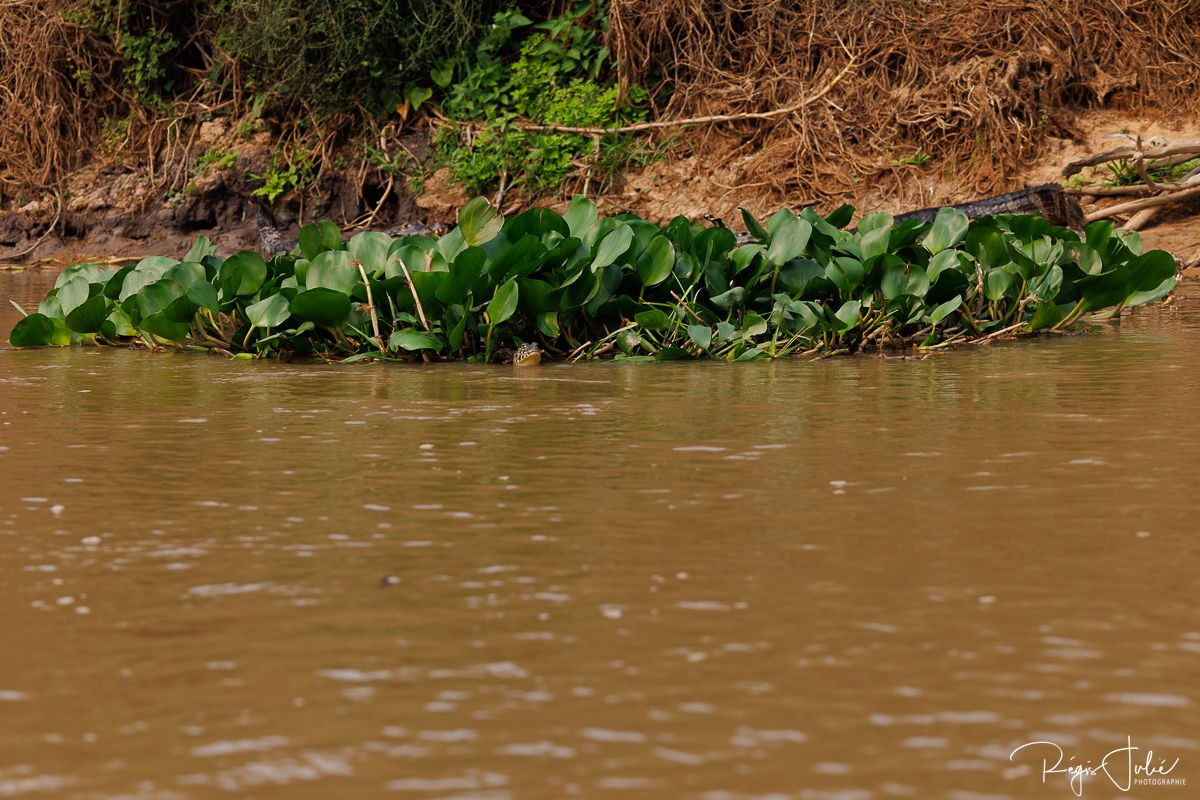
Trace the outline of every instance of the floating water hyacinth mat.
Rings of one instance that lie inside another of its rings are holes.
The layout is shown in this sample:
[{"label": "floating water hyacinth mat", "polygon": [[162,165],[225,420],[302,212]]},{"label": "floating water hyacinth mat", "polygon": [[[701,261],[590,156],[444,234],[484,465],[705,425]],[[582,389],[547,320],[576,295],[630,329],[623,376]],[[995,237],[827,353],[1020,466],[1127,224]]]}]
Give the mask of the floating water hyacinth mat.
[{"label": "floating water hyacinth mat", "polygon": [[156,256],[117,270],[83,263],[64,270],[37,309],[15,325],[10,342],[17,347],[94,343],[211,350],[238,357],[313,356],[330,360],[490,360],[518,343],[538,342],[551,357],[648,359],[717,358],[740,360],[894,347],[934,348],[975,340],[1068,328],[1081,319],[1107,316],[1166,296],[1176,284],[1176,262],[1164,251],[1144,252],[1137,234],[1119,235],[1109,221],[1095,222],[1081,235],[1033,216],[995,216],[970,220],[959,210],[943,208],[932,222],[910,220],[897,225],[887,213],[868,214],[849,232],[853,209],[845,205],[824,218],[810,210],[778,212],[764,224],[743,211],[750,241],[741,244],[732,231],[676,217],[663,227],[628,214],[605,217],[585,197],[573,200],[564,214],[537,207],[506,220],[479,197],[462,208],[456,229],[440,238],[361,232],[346,241],[332,222],[303,226],[296,250],[267,259],[251,250],[220,259],[204,236],[180,259]]}]

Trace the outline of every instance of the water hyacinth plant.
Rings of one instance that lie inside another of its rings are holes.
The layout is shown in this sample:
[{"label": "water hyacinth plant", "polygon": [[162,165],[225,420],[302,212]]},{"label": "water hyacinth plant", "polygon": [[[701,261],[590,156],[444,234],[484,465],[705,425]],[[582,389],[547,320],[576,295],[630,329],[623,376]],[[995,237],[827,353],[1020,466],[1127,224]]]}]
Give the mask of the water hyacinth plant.
[{"label": "water hyacinth plant", "polygon": [[843,206],[824,218],[811,210],[778,212],[763,224],[744,211],[750,242],[740,243],[731,230],[677,217],[663,226],[626,214],[603,217],[593,203],[579,196],[561,213],[537,207],[505,220],[481,197],[462,208],[456,229],[440,238],[362,232],[348,239],[329,221],[303,227],[295,251],[268,258],[249,250],[221,259],[203,236],[179,259],[156,256],[117,270],[82,264],[65,269],[38,308],[15,325],[10,343],[23,347],[89,342],[207,350],[243,358],[302,355],[330,360],[493,359],[498,350],[534,340],[554,359],[612,357],[631,359],[721,358],[741,361],[797,354],[823,354],[898,346],[922,348],[1069,327],[1085,315],[1108,314],[1165,297],[1177,282],[1175,261],[1166,251],[1143,252],[1137,234],[1119,235],[1108,220],[1092,224],[1082,236],[1033,216],[996,216],[970,220],[959,210],[944,208],[932,222],[910,220],[896,225],[887,213],[869,214],[850,232],[853,207]]}]

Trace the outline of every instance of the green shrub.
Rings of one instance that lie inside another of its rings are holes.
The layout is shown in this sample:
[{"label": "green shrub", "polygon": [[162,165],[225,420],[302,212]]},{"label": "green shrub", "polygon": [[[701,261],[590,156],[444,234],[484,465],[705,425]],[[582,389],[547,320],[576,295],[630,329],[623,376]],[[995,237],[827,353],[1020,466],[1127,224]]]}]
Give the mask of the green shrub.
[{"label": "green shrub", "polygon": [[67,15],[69,19],[111,41],[123,58],[122,75],[127,85],[125,89],[141,102],[159,104],[177,88],[179,83],[175,67],[179,57],[180,41],[188,37],[188,31],[180,29],[195,18],[189,11],[197,4],[171,0],[82,0]]},{"label": "green shrub", "polygon": [[[598,151],[592,136],[558,132],[525,131],[512,123],[519,117],[539,124],[578,127],[615,127],[644,118],[644,113],[622,103],[616,84],[601,80],[609,51],[601,42],[608,23],[602,2],[578,2],[561,16],[536,24],[515,10],[497,13],[492,28],[469,58],[450,59],[434,72],[435,79],[447,86],[441,109],[454,123],[436,133],[435,146],[441,162],[449,166],[456,180],[473,192],[483,192],[502,182],[534,196],[560,186],[584,163],[608,177],[641,152],[630,144],[627,136],[604,135]],[[635,103],[645,100],[645,91],[634,86],[629,99]]]},{"label": "green shrub", "polygon": [[251,89],[266,96],[268,107],[290,111],[302,106],[325,114],[363,109],[376,114],[392,111],[402,98],[406,84],[426,78],[430,70],[448,54],[470,45],[483,31],[487,19],[499,5],[498,0],[340,0],[334,3],[317,0],[230,0],[213,10],[219,27],[217,42],[245,72]]}]

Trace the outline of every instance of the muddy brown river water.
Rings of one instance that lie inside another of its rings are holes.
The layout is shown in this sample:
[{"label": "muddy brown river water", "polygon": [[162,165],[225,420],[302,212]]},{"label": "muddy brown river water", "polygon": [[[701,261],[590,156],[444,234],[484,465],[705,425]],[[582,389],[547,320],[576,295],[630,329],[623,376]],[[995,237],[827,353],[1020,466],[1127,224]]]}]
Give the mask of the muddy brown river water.
[{"label": "muddy brown river water", "polygon": [[[1042,772],[1052,744],[1011,751],[1039,739],[1062,747],[1064,765],[1094,762],[1131,742],[1133,764],[1164,760],[1182,785],[1121,787],[1130,753],[1109,756],[1112,773],[1082,777],[1083,797],[1193,798],[1200,781],[1200,541],[1196,481],[1200,457],[1200,292],[1186,284],[1175,301],[1079,336],[970,348],[917,362],[866,357],[816,362],[506,367],[234,363],[217,357],[95,349],[0,351],[0,798],[644,798],[851,800],[898,797],[985,800],[1074,797],[1068,774]],[[0,273],[0,299],[32,304],[54,281],[51,272]],[[0,319],[4,341],[16,315],[5,303]]]}]

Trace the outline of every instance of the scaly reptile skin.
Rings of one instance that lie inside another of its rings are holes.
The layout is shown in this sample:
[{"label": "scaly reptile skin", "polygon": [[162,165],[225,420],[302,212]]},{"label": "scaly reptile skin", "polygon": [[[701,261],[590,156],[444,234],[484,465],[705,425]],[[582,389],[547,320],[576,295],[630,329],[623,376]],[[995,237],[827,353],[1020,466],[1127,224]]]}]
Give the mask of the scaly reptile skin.
[{"label": "scaly reptile skin", "polygon": [[[1086,226],[1085,216],[1077,200],[1065,194],[1060,184],[1048,183],[1005,194],[953,206],[967,214],[971,218],[1001,214],[1039,214],[1049,223],[1081,230]],[[896,215],[894,221],[899,223],[909,219],[933,220],[940,208],[927,208]]]},{"label": "scaly reptile skin", "polygon": [[[261,209],[256,209],[256,224],[258,231],[258,250],[268,259],[279,253],[290,253],[298,246],[297,240],[286,240],[266,216]],[[433,223],[429,225],[418,223],[410,223],[386,229],[385,233],[394,238],[409,236],[440,234],[447,232],[449,227],[442,223]]]}]

